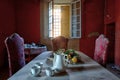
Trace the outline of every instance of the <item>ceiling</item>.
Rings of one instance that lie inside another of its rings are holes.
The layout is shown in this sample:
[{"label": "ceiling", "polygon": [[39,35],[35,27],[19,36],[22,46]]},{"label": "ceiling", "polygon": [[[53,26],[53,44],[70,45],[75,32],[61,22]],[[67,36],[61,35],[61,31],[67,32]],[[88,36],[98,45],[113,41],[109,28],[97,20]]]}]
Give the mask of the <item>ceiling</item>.
[{"label": "ceiling", "polygon": [[54,3],[69,3],[73,0],[54,0]]}]

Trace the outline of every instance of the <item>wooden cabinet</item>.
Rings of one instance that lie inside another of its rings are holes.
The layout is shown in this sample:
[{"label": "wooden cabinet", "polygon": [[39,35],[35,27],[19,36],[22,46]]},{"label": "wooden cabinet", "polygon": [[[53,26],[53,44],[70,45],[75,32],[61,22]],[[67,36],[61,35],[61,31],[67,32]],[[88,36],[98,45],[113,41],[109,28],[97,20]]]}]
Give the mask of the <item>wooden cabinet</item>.
[{"label": "wooden cabinet", "polygon": [[104,17],[104,23],[107,24],[115,22],[115,0],[105,0],[105,4]]}]

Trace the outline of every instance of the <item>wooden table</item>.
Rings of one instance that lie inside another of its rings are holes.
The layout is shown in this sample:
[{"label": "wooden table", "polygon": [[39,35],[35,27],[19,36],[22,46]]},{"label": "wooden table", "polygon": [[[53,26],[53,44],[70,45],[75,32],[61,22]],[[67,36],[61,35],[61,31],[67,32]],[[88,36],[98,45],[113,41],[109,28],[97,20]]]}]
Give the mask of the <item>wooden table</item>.
[{"label": "wooden table", "polygon": [[47,51],[45,52],[44,52],[38,56],[34,59],[21,69],[8,79],[9,80],[120,80],[120,79],[106,69],[93,60],[89,57],[87,56],[83,53],[82,52],[78,52],[81,57],[81,59],[82,63],[77,64],[73,65],[68,65],[68,69],[67,67],[65,73],[63,73],[59,75],[51,77],[44,76],[40,77],[35,77],[30,74],[30,68],[37,62],[43,62],[44,66],[43,64],[43,67],[49,66],[46,63],[46,58],[51,55],[52,51]]}]

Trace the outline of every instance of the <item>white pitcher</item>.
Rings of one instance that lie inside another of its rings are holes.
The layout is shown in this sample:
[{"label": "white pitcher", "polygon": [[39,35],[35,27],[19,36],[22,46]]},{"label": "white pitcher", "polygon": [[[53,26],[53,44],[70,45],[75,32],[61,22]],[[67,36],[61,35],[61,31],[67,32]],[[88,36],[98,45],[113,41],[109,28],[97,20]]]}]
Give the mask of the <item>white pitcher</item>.
[{"label": "white pitcher", "polygon": [[60,72],[65,70],[64,60],[63,55],[59,54],[54,54],[53,65],[52,69],[54,70],[58,70],[56,71]]}]

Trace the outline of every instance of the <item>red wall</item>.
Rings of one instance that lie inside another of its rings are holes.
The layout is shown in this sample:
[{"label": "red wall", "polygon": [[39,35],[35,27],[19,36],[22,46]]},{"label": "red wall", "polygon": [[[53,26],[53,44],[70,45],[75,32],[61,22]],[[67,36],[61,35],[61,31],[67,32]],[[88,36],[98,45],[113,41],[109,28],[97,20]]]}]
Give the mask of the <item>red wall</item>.
[{"label": "red wall", "polygon": [[[104,14],[104,0],[86,0],[83,2],[82,9],[83,9],[82,12],[82,21],[83,19],[82,24],[82,31],[83,29],[82,34],[82,38],[80,40],[80,51],[84,52],[84,53],[93,58],[94,52],[95,39],[99,36],[96,35],[96,32],[100,34],[103,33],[104,29],[104,16],[103,18]],[[88,37],[88,35],[91,35],[89,34],[93,34],[92,36]]]},{"label": "red wall", "polygon": [[4,65],[5,60],[6,62],[5,58],[6,60],[5,56],[6,58],[5,46],[4,41],[7,36],[11,34],[15,31],[15,20],[14,5],[14,1],[12,0],[0,0],[0,67]]},{"label": "red wall", "polygon": [[120,67],[120,16],[119,18],[120,14],[120,7],[119,9],[120,4],[120,0],[116,0],[115,6],[116,4],[115,9],[116,14],[115,12],[116,16],[116,27],[115,40],[115,64]]},{"label": "red wall", "polygon": [[6,50],[4,42],[5,38],[15,32],[19,33],[23,38],[24,38],[25,42],[39,42],[40,40],[40,0],[0,0],[0,27],[1,25],[0,30],[0,67],[2,67],[7,59]]},{"label": "red wall", "polygon": [[16,14],[16,29],[17,33],[18,33],[24,38],[25,42],[30,42],[28,43],[35,42],[39,42],[40,40],[40,1],[38,0],[16,0],[16,12],[15,10]]},{"label": "red wall", "polygon": [[113,23],[115,20],[115,0],[105,0],[105,11],[104,20],[105,24]]}]

